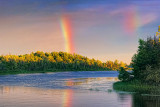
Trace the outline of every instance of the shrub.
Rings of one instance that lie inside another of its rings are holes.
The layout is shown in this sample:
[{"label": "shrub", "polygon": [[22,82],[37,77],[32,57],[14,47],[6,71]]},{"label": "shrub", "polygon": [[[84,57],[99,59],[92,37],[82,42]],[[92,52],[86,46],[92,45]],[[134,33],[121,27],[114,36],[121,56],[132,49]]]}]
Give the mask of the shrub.
[{"label": "shrub", "polygon": [[155,68],[150,67],[152,66],[147,66],[145,71],[144,72],[144,79],[143,80],[147,83],[153,85],[159,85],[160,81],[160,68],[159,67]]},{"label": "shrub", "polygon": [[130,79],[130,73],[126,71],[122,66],[119,71],[117,72],[119,72],[118,79],[122,81],[129,81]]}]

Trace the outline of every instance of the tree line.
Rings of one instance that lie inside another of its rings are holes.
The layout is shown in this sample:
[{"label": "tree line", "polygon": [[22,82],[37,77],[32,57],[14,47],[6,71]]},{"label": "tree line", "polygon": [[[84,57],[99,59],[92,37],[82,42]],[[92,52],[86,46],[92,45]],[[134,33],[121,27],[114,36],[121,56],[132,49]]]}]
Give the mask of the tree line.
[{"label": "tree line", "polygon": [[139,42],[139,44],[137,52],[132,58],[131,66],[133,67],[133,72],[125,72],[127,71],[123,68],[120,68],[119,72],[119,76],[118,76],[120,80],[125,81],[130,81],[135,80],[141,82],[139,83],[144,83],[146,84],[159,86],[160,80],[160,35],[159,37],[153,36],[155,37],[149,37],[145,40],[140,39]]},{"label": "tree line", "polygon": [[30,53],[32,54],[18,55],[1,55],[0,58],[0,71],[55,71],[59,70],[64,71],[86,71],[93,70],[97,71],[102,70],[116,70],[120,68],[120,67],[124,67],[127,68],[127,64],[120,62],[117,60],[113,61],[101,62],[100,60],[90,59],[84,56],[83,56],[76,54],[71,54],[64,52],[49,52],[51,53],[46,52],[46,53],[39,51],[35,52]]},{"label": "tree line", "polygon": [[158,85],[160,81],[160,37],[153,36],[155,37],[148,37],[147,40],[144,40],[140,39],[139,41],[139,45],[137,53],[133,56],[132,61],[133,71],[133,75],[136,77],[134,78],[153,85],[154,84]]}]

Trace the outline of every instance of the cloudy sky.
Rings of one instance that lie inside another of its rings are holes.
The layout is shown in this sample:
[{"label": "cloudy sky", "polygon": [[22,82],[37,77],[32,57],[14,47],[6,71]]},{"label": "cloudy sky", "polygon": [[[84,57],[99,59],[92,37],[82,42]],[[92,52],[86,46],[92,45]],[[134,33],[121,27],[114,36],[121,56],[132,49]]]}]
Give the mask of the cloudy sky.
[{"label": "cloudy sky", "polygon": [[159,24],[160,12],[160,0],[0,0],[0,55],[13,54],[24,54],[39,51],[49,52],[54,51],[65,51],[65,41],[61,27],[60,23],[62,15],[68,15],[71,25],[73,45],[75,53],[83,55],[92,58],[98,59],[104,61],[109,60],[113,60],[117,59],[130,64],[131,58],[137,49],[138,43],[138,39],[140,38],[144,39],[149,36],[153,36],[157,30]]}]

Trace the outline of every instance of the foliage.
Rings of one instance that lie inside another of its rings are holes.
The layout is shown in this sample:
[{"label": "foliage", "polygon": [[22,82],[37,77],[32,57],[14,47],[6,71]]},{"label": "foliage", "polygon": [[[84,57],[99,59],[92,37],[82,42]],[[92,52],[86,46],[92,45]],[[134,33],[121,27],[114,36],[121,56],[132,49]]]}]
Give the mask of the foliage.
[{"label": "foliage", "polygon": [[122,66],[119,71],[118,79],[122,81],[129,81],[130,79],[130,73],[126,71]]},{"label": "foliage", "polygon": [[98,60],[92,59],[87,58],[87,57],[75,54],[71,54],[64,52],[56,52],[46,53],[39,51],[37,51],[37,52],[29,54],[21,55],[10,55],[0,56],[0,70],[1,72],[8,71],[61,71],[80,71],[85,70],[83,71],[94,70],[115,70],[119,68],[121,66],[126,66],[126,64],[122,62],[120,64],[117,60],[114,62],[111,61],[104,63]]},{"label": "foliage", "polygon": [[[159,65],[160,61],[160,45],[159,38],[153,37],[155,38],[147,38],[146,42],[145,40],[139,40],[139,45],[138,49],[137,54],[134,55],[132,59],[132,61],[133,73],[136,79],[141,79],[142,81],[145,80],[147,75],[144,75],[144,72],[148,72],[148,70],[146,70],[147,65],[148,66],[151,66],[152,69],[156,69]],[[152,70],[153,72],[155,71],[153,70]],[[154,76],[153,77],[154,79]]]},{"label": "foliage", "polygon": [[147,66],[145,71],[144,74],[145,79],[144,79],[146,83],[153,85],[159,85],[160,81],[160,68],[158,67],[154,69],[151,68],[151,66]]},{"label": "foliage", "polygon": [[[133,56],[131,66],[133,67],[133,71],[134,79],[130,81],[125,81],[124,83],[123,79],[120,78],[122,81],[114,84],[114,88],[117,90],[129,91],[133,92],[154,93],[160,93],[160,84],[159,86],[160,80],[160,36],[160,32],[159,32],[158,32],[157,37],[152,38],[150,37],[146,39],[148,40],[139,40],[139,45],[137,53]],[[159,26],[159,31],[160,31],[160,28]]]},{"label": "foliage", "polygon": [[120,63],[118,60],[113,61],[115,62],[111,61],[108,61],[105,63],[107,68],[111,69],[112,70],[119,70],[121,66],[122,67],[126,69],[129,69],[128,65],[125,63],[121,61]]}]

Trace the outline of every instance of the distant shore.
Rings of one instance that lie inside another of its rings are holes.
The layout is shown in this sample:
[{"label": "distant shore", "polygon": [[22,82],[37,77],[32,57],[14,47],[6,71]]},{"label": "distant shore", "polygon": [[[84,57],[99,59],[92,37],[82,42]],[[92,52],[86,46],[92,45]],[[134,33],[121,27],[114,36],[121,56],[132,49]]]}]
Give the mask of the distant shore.
[{"label": "distant shore", "polygon": [[47,71],[0,71],[0,75],[9,75],[22,74],[28,74],[41,73],[45,73],[52,72],[50,73],[55,72],[71,72],[78,71],[76,72],[81,71],[87,71],[85,72],[90,71],[114,71],[112,70],[59,70],[49,71],[45,70]]}]

